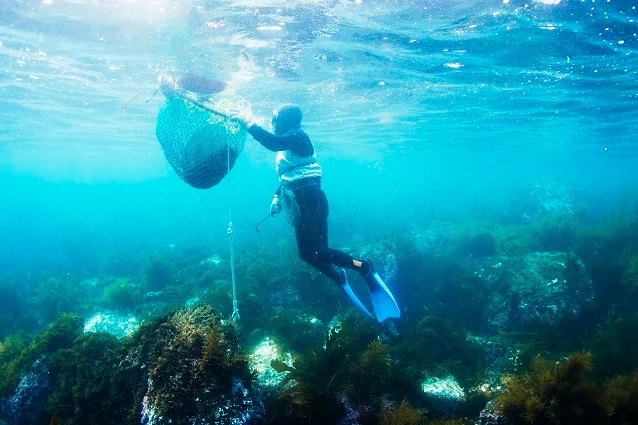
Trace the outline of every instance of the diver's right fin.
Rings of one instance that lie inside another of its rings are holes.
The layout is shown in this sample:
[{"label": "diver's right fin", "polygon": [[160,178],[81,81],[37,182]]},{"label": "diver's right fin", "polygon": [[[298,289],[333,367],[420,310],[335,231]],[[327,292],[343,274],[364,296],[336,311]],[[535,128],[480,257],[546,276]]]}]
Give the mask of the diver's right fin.
[{"label": "diver's right fin", "polygon": [[387,319],[394,318],[401,318],[400,310],[394,296],[376,271],[370,259],[363,260],[368,263],[369,269],[367,273],[363,276],[370,292],[371,299],[376,317],[379,322],[383,322]]},{"label": "diver's right fin", "polygon": [[343,291],[348,297],[354,305],[362,314],[372,318],[374,317],[361,302],[352,290],[347,281],[346,271],[342,269],[338,271],[341,278],[341,282],[339,285]]}]

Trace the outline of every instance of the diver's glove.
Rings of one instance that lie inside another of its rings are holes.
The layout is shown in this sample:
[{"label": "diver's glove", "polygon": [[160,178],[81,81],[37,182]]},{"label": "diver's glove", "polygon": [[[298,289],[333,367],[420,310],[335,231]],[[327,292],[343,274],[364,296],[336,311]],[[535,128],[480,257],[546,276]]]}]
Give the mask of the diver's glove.
[{"label": "diver's glove", "polygon": [[163,74],[158,77],[159,88],[165,96],[165,97],[169,99],[175,96],[178,90],[178,86],[174,78],[167,75]]},{"label": "diver's glove", "polygon": [[270,211],[271,215],[274,215],[280,213],[282,209],[282,203],[278,195],[274,195],[273,199],[270,206]]},{"label": "diver's glove", "polygon": [[250,109],[242,109],[244,110],[236,109],[231,109],[228,116],[232,119],[238,121],[248,129],[255,123],[252,116]]},{"label": "diver's glove", "polygon": [[188,92],[181,87],[176,79],[167,75],[163,74],[158,77],[159,88],[168,100],[176,97],[187,98],[191,97]]}]

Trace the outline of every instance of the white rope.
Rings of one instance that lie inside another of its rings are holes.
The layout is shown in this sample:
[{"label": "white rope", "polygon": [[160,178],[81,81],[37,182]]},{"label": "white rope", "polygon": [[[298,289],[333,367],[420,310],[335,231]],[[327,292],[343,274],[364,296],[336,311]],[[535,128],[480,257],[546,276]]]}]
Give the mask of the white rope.
[{"label": "white rope", "polygon": [[228,184],[228,214],[229,220],[227,232],[229,238],[230,260],[232,284],[233,308],[231,319],[236,322],[240,319],[237,303],[235,271],[234,262],[233,228],[232,218],[231,197],[232,191],[230,175],[230,140],[227,140],[227,162],[228,172],[227,176]]},{"label": "white rope", "polygon": [[[233,310],[231,318],[234,322],[239,321],[240,317],[237,305],[236,284],[234,261],[233,228],[232,218],[231,197],[232,191],[230,175],[231,168],[230,163],[230,139],[227,138],[227,163],[228,197],[228,213],[229,221],[227,231],[229,239],[230,258],[233,302]],[[194,104],[199,107],[224,118],[229,118],[226,114],[220,112],[200,102],[185,91],[176,90],[175,93],[182,98]],[[248,107],[250,107],[250,103],[248,103]]]}]

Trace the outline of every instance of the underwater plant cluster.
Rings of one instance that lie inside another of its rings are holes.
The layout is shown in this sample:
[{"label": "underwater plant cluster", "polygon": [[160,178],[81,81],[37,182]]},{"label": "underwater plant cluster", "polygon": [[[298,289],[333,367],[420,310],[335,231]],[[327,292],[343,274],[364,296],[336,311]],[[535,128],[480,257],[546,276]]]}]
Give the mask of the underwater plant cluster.
[{"label": "underwater plant cluster", "polygon": [[638,207],[632,193],[606,218],[594,220],[565,186],[545,184],[522,193],[507,212],[485,212],[471,218],[434,217],[426,223],[398,223],[352,255],[371,257],[396,294],[402,311],[401,319],[380,324],[355,312],[334,285],[297,259],[295,250],[286,241],[239,253],[236,265],[240,319],[234,320],[228,256],[210,247],[170,247],[143,254],[122,246],[101,256],[101,263],[78,270],[42,269],[29,279],[5,274],[0,279],[0,424],[319,424],[360,425],[461,424],[638,424]]}]

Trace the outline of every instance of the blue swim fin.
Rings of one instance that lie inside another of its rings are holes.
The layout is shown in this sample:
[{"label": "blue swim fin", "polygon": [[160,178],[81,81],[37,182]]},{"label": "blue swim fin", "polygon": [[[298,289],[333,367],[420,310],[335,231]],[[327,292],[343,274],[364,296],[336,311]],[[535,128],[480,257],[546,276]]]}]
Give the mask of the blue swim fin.
[{"label": "blue swim fin", "polygon": [[394,297],[374,268],[370,260],[366,259],[365,261],[369,264],[369,272],[363,276],[370,292],[371,299],[377,319],[380,323],[389,318],[400,318],[400,311],[397,303]]},{"label": "blue swim fin", "polygon": [[342,268],[339,272],[342,281],[339,285],[343,291],[353,303],[357,309],[363,314],[372,318],[374,317],[361,302],[356,295],[355,295],[347,281],[347,277],[345,272]]}]

